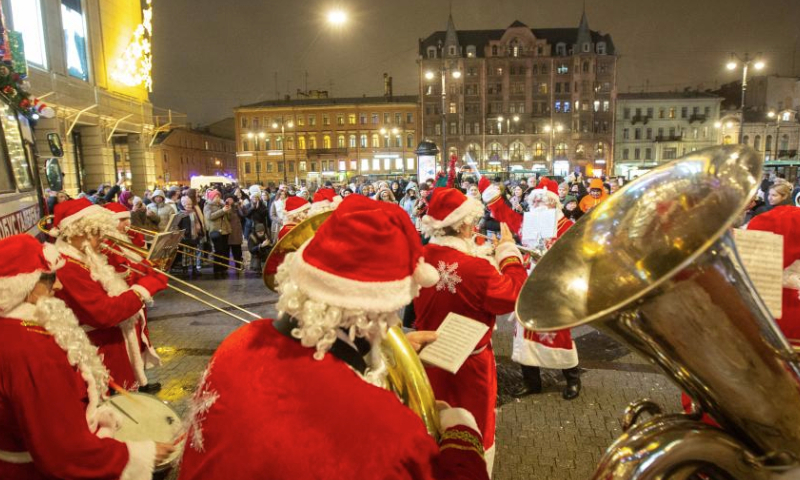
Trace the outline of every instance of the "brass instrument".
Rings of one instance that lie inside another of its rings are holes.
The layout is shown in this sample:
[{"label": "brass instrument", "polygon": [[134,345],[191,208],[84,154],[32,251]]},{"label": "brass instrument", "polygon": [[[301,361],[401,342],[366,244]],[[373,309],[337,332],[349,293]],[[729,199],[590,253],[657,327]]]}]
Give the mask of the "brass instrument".
[{"label": "brass instrument", "polygon": [[[581,219],[561,237],[539,263],[522,290],[516,306],[516,316],[525,328],[537,331],[552,331],[590,323],[658,365],[703,411],[708,413],[722,426],[718,429],[698,422],[699,415],[663,415],[648,401],[630,406],[626,415],[625,432],[606,452],[593,479],[679,479],[696,478],[748,480],[772,478],[775,472],[797,467],[800,456],[800,364],[750,280],[739,259],[730,229],[753,195],[761,180],[762,158],[746,146],[722,146],[699,151],[655,169],[618,191]],[[640,423],[639,415],[648,410],[656,416]]]},{"label": "brass instrument", "polygon": [[[173,282],[176,282],[200,293],[226,306],[240,311],[256,319],[263,317],[247,310],[223,299],[197,286],[176,277],[166,272],[158,270]],[[102,245],[101,248],[106,249],[116,254],[124,256],[130,260],[135,261],[128,252],[125,251],[126,249],[138,255],[147,256],[147,250],[136,246],[113,237],[107,237],[104,238],[114,243],[116,248],[106,245]],[[220,307],[190,292],[169,284],[168,287],[184,295],[218,311],[234,318],[244,323],[250,323],[250,321],[242,317]],[[142,275],[147,275],[147,268],[154,268],[144,265],[139,265],[139,268],[135,267],[128,267],[132,272]]]},{"label": "brass instrument", "polygon": [[[426,373],[418,356],[406,338],[400,326],[394,326],[388,330],[387,335],[382,344],[382,352],[388,371],[386,388],[394,392],[402,402],[421,418],[428,432],[436,438],[438,434],[439,421],[432,389]],[[300,223],[287,233],[273,248],[265,264],[263,275],[265,285],[272,291],[276,291],[275,276],[278,267],[288,253],[296,252],[301,246],[311,239],[317,230],[334,211],[327,211],[308,218]]]},{"label": "brass instrument", "polygon": [[[179,246],[184,250],[180,251],[185,255],[192,255],[187,251],[197,252],[201,253],[201,261],[213,264],[224,266],[239,271],[244,271],[244,262],[239,261],[213,252],[200,249],[183,243],[179,243]],[[127,230],[143,234],[143,235],[152,237],[158,234],[159,232],[139,227],[129,226],[128,225]],[[225,262],[216,261],[205,257],[207,256],[213,256],[225,260]],[[232,266],[227,262],[232,262],[234,266]]]}]

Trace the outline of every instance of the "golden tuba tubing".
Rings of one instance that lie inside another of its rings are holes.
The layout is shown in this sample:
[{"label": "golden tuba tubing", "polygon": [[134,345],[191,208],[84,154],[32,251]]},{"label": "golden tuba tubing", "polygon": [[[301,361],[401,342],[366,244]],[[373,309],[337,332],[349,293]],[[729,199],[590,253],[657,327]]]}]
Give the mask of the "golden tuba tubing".
[{"label": "golden tuba tubing", "polygon": [[[748,474],[734,473],[709,478],[761,478],[756,470],[772,465],[792,465],[800,458],[800,368],[789,345],[747,275],[739,259],[730,230],[754,194],[761,179],[762,160],[756,152],[744,146],[720,146],[700,151],[655,169],[617,192],[570,228],[541,260],[519,296],[515,314],[526,329],[550,331],[591,323],[655,363],[706,412],[722,426],[709,434],[705,426],[684,416],[674,417],[658,416],[645,424],[635,425],[609,449],[595,478],[673,478],[666,472],[706,467],[706,471],[726,470],[722,445],[736,445],[741,458],[757,458]],[[692,458],[678,455],[681,438],[676,431],[686,434],[702,430]],[[611,472],[628,472],[619,476]]]},{"label": "golden tuba tubing", "polygon": [[[435,407],[435,400],[430,382],[418,356],[407,340],[400,326],[396,326],[389,329],[381,347],[388,371],[385,388],[394,392],[403,403],[421,418],[429,434],[437,438],[439,425],[438,412]],[[275,276],[280,265],[288,254],[295,252],[303,245],[312,238],[321,225],[329,218],[334,211],[327,211],[307,218],[292,229],[273,247],[263,269],[263,280],[268,289],[276,291]]]}]

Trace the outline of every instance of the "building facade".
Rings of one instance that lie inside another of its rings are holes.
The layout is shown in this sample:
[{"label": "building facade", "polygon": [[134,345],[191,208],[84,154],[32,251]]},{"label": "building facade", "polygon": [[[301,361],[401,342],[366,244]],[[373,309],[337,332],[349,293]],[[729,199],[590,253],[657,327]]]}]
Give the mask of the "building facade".
[{"label": "building facade", "polygon": [[235,140],[217,136],[205,131],[187,128],[176,128],[166,132],[162,132],[158,134],[154,143],[154,149],[156,181],[158,185],[189,185],[193,176],[204,175],[225,176],[234,180],[238,179],[238,171]]},{"label": "building facade", "polygon": [[36,141],[39,152],[48,152],[46,137],[49,133],[61,134],[65,154],[61,164],[64,175],[65,188],[69,193],[96,188],[101,183],[116,182],[120,177],[129,178],[134,191],[141,191],[155,182],[155,168],[151,142],[160,124],[167,123],[169,115],[157,116],[148,99],[150,80],[149,34],[152,10],[149,0],[84,1],[80,0],[1,0],[6,27],[22,33],[30,92],[55,109],[55,118],[40,118],[36,126]]},{"label": "building facade", "polygon": [[[790,181],[794,181],[800,172],[800,119],[796,110],[790,109],[764,111],[763,109],[749,109],[745,110],[744,129],[741,139],[741,143],[755,149],[764,157],[764,171],[782,174]],[[720,139],[719,143],[726,144],[734,144],[739,143],[740,133],[741,110],[729,110],[723,112],[720,120],[717,124]]]},{"label": "building facade", "polygon": [[611,36],[590,30],[585,12],[577,28],[561,28],[533,29],[517,20],[504,30],[457,31],[450,16],[446,31],[435,32],[419,42],[419,65],[422,124],[425,137],[466,161],[475,161],[481,170],[500,171],[539,170],[561,175],[578,170],[590,175],[599,175],[611,168],[615,108],[617,59]]},{"label": "building facade", "polygon": [[614,175],[632,179],[650,169],[694,151],[709,147],[720,143],[720,132],[718,126],[720,115],[720,108],[723,98],[713,94],[698,92],[652,92],[648,93],[622,93],[617,96],[617,104],[615,126]]},{"label": "building facade", "polygon": [[337,98],[311,98],[264,102],[235,108],[236,133],[239,176],[242,183],[251,184],[273,185],[284,182],[299,184],[333,181],[344,182],[356,176],[410,176],[416,172],[416,159],[414,152],[419,141],[419,116],[416,96],[393,96],[389,90],[383,97]]}]

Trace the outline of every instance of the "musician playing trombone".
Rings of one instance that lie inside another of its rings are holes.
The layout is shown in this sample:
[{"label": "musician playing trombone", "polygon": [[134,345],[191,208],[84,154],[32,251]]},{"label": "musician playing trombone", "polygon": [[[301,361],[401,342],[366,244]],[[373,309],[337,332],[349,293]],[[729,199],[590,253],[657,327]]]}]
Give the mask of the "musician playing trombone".
[{"label": "musician playing trombone", "polygon": [[115,230],[116,223],[109,212],[100,206],[92,205],[87,199],[76,199],[56,205],[53,228],[49,233],[57,238],[55,245],[67,263],[58,272],[59,279],[64,286],[57,294],[75,313],[91,340],[99,349],[114,381],[124,388],[133,389],[148,384],[136,331],[135,324],[145,303],[151,301],[153,295],[167,287],[166,277],[152,269],[138,279],[134,285],[129,286],[121,275],[115,271],[101,251],[103,237],[121,235]]},{"label": "musician playing trombone", "polygon": [[421,287],[437,284],[437,271],[423,260],[419,237],[407,214],[399,206],[351,194],[318,229],[315,236],[294,253],[289,253],[277,272],[280,314],[279,320],[257,320],[231,334],[214,353],[190,406],[190,426],[180,472],[180,480],[281,478],[297,480],[326,479],[487,479],[481,436],[474,418],[467,410],[440,405],[440,439],[437,445],[419,418],[390,391],[382,388],[388,371],[379,348],[390,327],[401,323],[396,312],[418,294]]},{"label": "musician playing trombone", "polygon": [[72,312],[63,302],[51,297],[61,286],[56,273],[66,262],[51,244],[42,245],[34,237],[22,234],[0,240],[0,386],[0,479],[40,480],[58,478],[150,480],[154,466],[167,458],[175,447],[148,441],[122,443],[107,437],[116,423],[112,411],[99,404],[105,397],[110,375]]}]

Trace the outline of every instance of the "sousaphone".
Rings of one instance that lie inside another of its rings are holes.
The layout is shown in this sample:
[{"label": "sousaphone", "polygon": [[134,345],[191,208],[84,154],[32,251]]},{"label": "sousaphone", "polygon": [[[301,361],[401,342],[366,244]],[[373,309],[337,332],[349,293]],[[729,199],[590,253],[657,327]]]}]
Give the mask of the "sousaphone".
[{"label": "sousaphone", "polygon": [[[755,194],[761,178],[762,158],[746,146],[722,146],[699,151],[655,169],[620,190],[581,219],[560,238],[539,263],[522,290],[515,312],[523,327],[537,331],[552,331],[590,323],[653,362],[719,424],[719,428],[699,422],[699,415],[662,415],[654,402],[642,401],[630,406],[623,427],[627,431],[608,449],[596,472],[594,479],[767,479],[784,470],[797,467],[800,456],[800,367],[789,345],[741,264],[730,229]],[[656,415],[648,421],[639,421],[644,411]]]}]

